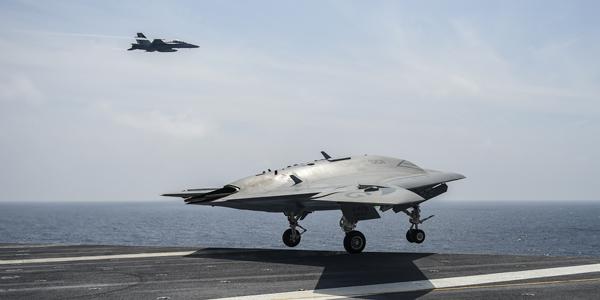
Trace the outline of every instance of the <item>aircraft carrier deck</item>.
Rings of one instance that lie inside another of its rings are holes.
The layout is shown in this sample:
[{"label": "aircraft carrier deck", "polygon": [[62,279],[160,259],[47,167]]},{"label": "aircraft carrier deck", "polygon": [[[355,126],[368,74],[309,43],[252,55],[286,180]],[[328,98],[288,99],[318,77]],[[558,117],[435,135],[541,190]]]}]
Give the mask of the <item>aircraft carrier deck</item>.
[{"label": "aircraft carrier deck", "polygon": [[482,298],[542,298],[597,299],[600,294],[600,258],[411,253],[366,253],[351,255],[341,252],[297,250],[230,249],[175,247],[148,247],[69,245],[30,245],[0,244],[0,299],[88,299],[99,298],[122,299],[202,299],[249,296],[259,299],[314,299],[355,298],[364,299],[433,298],[477,299]]}]

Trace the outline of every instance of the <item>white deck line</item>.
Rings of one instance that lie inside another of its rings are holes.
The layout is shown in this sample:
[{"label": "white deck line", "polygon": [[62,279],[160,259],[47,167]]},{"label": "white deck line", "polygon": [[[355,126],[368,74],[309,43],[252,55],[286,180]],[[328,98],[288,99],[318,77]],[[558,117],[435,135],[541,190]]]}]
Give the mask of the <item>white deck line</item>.
[{"label": "white deck line", "polygon": [[72,246],[69,244],[13,244],[11,245],[0,245],[0,249],[18,249],[37,248],[55,247],[64,246]]},{"label": "white deck line", "polygon": [[49,263],[56,262],[69,262],[82,261],[101,260],[120,259],[143,258],[163,257],[178,256],[182,256],[191,255],[197,251],[182,251],[180,252],[167,252],[145,253],[128,254],[110,255],[85,256],[71,257],[40,258],[36,259],[26,259],[4,260],[0,260],[0,265],[17,264]]},{"label": "white deck line", "polygon": [[589,264],[576,266],[550,268],[521,271],[454,277],[415,281],[380,284],[313,290],[266,294],[225,298],[219,298],[220,300],[229,299],[240,299],[244,300],[265,299],[336,299],[369,295],[417,291],[466,286],[495,283],[560,276],[600,272],[600,264]]}]

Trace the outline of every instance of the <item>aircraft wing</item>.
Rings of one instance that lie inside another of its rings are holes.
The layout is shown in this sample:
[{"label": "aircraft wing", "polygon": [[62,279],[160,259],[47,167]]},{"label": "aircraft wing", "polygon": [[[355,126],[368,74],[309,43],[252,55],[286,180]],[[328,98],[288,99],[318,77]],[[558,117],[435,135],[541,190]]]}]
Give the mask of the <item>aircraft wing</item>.
[{"label": "aircraft wing", "polygon": [[403,188],[395,186],[384,187],[382,186],[373,186],[368,185],[364,186],[354,186],[339,188],[333,191],[329,191],[320,193],[311,197],[310,200],[315,201],[324,201],[342,203],[381,205],[395,205],[411,203],[424,201],[425,199],[413,192]]},{"label": "aircraft wing", "polygon": [[348,186],[324,188],[306,188],[291,190],[284,190],[258,194],[251,194],[237,193],[214,201],[219,202],[237,200],[275,200],[279,199],[284,200],[330,202],[360,204],[379,205],[396,205],[423,201],[425,199],[415,193],[403,188],[395,186],[383,187],[385,186],[363,185],[356,185],[352,186]]},{"label": "aircraft wing", "polygon": [[163,194],[162,196],[172,197],[176,197],[187,198],[201,196],[209,193],[213,191],[218,190],[218,188],[200,188],[196,189],[190,189],[177,193],[173,193]]},{"label": "aircraft wing", "polygon": [[432,170],[427,170],[427,172],[422,174],[416,174],[412,176],[391,177],[383,181],[384,184],[390,184],[400,186],[407,189],[413,189],[458,180],[466,178],[461,174],[447,172],[443,172]]},{"label": "aircraft wing", "polygon": [[388,174],[361,174],[361,176],[343,176],[311,182],[307,186],[300,176],[290,175],[290,186],[262,193],[246,193],[242,191],[217,200],[217,202],[235,200],[276,200],[315,201],[345,203],[357,203],[387,206],[421,202],[432,197],[434,193],[445,192],[445,185],[440,187],[443,183],[464,178],[461,174],[441,172],[431,170],[423,171],[399,176]]},{"label": "aircraft wing", "polygon": [[447,190],[446,182],[460,179],[465,177],[459,174],[439,172],[432,170],[422,171],[404,174],[392,173],[364,173],[359,176],[340,176],[323,180],[305,181],[301,175],[291,174],[286,174],[288,178],[280,177],[282,185],[277,189],[249,190],[240,189],[221,192],[212,191],[204,193],[192,194],[188,191],[166,195],[186,198],[186,203],[191,204],[218,205],[238,208],[268,211],[285,211],[292,207],[305,207],[309,210],[333,209],[337,206],[341,207],[350,206],[372,207],[379,206],[383,209],[394,208],[394,212],[419,203],[443,193]]},{"label": "aircraft wing", "polygon": [[165,45],[166,43],[161,39],[153,39],[152,44],[155,45]]}]

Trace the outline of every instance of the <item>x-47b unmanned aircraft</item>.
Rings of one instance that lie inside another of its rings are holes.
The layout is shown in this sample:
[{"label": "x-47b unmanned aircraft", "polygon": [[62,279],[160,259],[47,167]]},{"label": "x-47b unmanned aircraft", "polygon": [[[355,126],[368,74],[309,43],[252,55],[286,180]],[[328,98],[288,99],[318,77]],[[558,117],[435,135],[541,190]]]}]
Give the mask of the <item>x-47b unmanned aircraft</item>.
[{"label": "x-47b unmanned aircraft", "polygon": [[448,191],[447,182],[466,178],[461,174],[424,169],[406,160],[380,156],[369,155],[338,158],[332,158],[326,152],[321,152],[324,158],[310,163],[293,165],[279,170],[267,171],[235,181],[220,188],[187,189],[179,193],[164,194],[163,196],[182,197],[187,204],[218,206],[249,210],[283,213],[288,218],[290,228],[283,233],[283,241],[286,246],[293,247],[299,244],[302,234],[307,231],[298,223],[312,212],[326,210],[341,210],[342,214],[339,224],[345,235],[343,245],[348,253],[360,253],[366,246],[366,237],[355,229],[358,221],[380,218],[377,208],[382,212],[390,210],[396,213],[403,212],[409,216],[410,228],[406,234],[407,241],[421,244],[425,239],[424,231],[419,229],[419,225],[433,216],[421,219],[419,204]]}]

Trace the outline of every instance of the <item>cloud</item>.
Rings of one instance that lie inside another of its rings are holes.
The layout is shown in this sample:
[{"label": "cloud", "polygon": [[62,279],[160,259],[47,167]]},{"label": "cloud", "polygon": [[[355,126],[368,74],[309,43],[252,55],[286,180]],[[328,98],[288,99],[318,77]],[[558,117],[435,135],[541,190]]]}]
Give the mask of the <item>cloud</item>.
[{"label": "cloud", "polygon": [[134,35],[128,36],[108,35],[104,34],[88,33],[66,32],[61,32],[38,30],[7,30],[19,34],[27,34],[34,38],[39,38],[39,36],[48,36],[69,37],[73,37],[75,41],[79,38],[93,38],[112,39],[116,39],[127,40],[131,41],[134,37]]},{"label": "cloud", "polygon": [[38,106],[45,102],[44,96],[31,79],[24,75],[20,75],[0,74],[0,102],[11,103],[21,103],[32,106]]},{"label": "cloud", "polygon": [[[596,54],[583,49],[596,49],[599,35],[547,35],[541,39],[524,21],[529,18],[506,19],[489,10],[455,10],[453,4],[432,11],[429,6],[404,7],[405,4],[356,6],[349,2],[335,2],[341,13],[313,2],[317,9],[297,10],[293,16],[277,13],[276,17],[295,21],[265,18],[272,12],[251,4],[245,9],[229,9],[229,5],[193,4],[181,15],[181,6],[159,2],[140,11],[121,7],[123,4],[79,5],[64,1],[68,11],[37,1],[41,18],[30,17],[31,9],[14,8],[18,13],[0,12],[0,23],[15,30],[0,30],[0,108],[25,104],[36,109],[4,109],[0,124],[4,133],[0,149],[9,165],[1,175],[13,181],[0,180],[0,190],[16,200],[41,193],[33,189],[24,192],[15,186],[44,186],[56,199],[79,199],[81,194],[56,188],[65,182],[93,188],[96,181],[72,175],[92,170],[112,184],[96,187],[106,191],[100,200],[112,197],[122,199],[120,192],[127,191],[127,200],[144,194],[144,189],[165,184],[219,184],[267,167],[276,168],[294,161],[313,160],[320,149],[341,155],[368,153],[403,157],[425,166],[466,173],[468,178],[458,197],[469,199],[594,198],[591,178],[598,178],[600,144],[592,137],[600,135]],[[173,54],[126,51],[130,43],[116,37],[133,35],[143,23],[159,37],[184,36],[183,40],[201,44],[202,49],[182,50]],[[558,190],[547,190],[539,186],[561,186],[555,171],[580,180]],[[45,164],[45,175],[69,166],[60,175],[36,180],[34,169]],[[492,193],[499,181],[505,186],[520,186]],[[158,22],[144,23],[148,16],[162,15]],[[124,182],[121,190],[103,188]],[[512,39],[537,41],[526,46]],[[38,161],[27,169],[32,156]]]},{"label": "cloud", "polygon": [[116,111],[108,105],[99,105],[99,110],[108,116],[111,120],[117,124],[128,127],[145,131],[150,133],[162,135],[173,138],[191,140],[204,138],[209,133],[208,126],[203,122],[188,113],[167,114],[158,110],[151,110],[131,112]]}]

